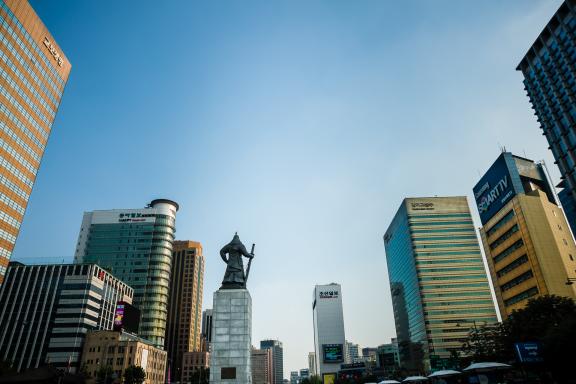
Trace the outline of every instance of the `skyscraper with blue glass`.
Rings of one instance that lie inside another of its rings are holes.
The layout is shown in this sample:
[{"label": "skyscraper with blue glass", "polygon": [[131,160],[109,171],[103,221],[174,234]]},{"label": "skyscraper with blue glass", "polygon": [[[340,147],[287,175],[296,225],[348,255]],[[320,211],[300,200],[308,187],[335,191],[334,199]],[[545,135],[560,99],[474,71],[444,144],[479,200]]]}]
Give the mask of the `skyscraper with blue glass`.
[{"label": "skyscraper with blue glass", "polygon": [[405,367],[413,371],[435,370],[448,367],[451,351],[460,349],[471,328],[485,324],[495,323],[497,319],[493,300],[477,237],[466,197],[433,197],[429,198],[406,198],[402,203],[384,236],[384,240],[401,363]]},{"label": "skyscraper with blue glass", "polygon": [[576,0],[566,0],[553,16],[516,68],[523,73],[525,89],[544,134],[548,142],[561,173],[562,180],[559,187],[563,188],[562,204],[568,207],[566,212],[573,232],[576,232],[574,225],[576,218],[572,217],[576,213],[571,207],[576,206]]}]

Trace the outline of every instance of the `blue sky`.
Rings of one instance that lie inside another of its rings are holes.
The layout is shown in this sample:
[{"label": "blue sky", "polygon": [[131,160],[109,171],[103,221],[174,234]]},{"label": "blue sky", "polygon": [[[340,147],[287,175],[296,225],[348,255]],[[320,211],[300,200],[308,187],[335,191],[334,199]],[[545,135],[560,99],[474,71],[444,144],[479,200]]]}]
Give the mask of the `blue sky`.
[{"label": "blue sky", "polygon": [[184,1],[30,1],[74,66],[29,205],[13,257],[19,260],[71,260],[84,210],[142,207],[154,198],[165,197],[180,203],[176,237],[203,242],[206,259],[204,308],[212,307],[212,293],[219,286],[225,267],[217,253],[237,230],[245,244],[257,243],[249,286],[253,299],[253,339],[276,338],[285,343],[285,374],[307,366],[307,353],[313,350],[311,299],[314,284],[342,283],[346,338],[363,346],[378,346],[395,335],[382,236],[404,196],[467,195],[472,205],[471,188],[498,155],[501,147],[536,160],[545,159],[556,181],[559,175],[523,90],[522,77],[514,68],[561,2],[557,0],[461,1]]}]

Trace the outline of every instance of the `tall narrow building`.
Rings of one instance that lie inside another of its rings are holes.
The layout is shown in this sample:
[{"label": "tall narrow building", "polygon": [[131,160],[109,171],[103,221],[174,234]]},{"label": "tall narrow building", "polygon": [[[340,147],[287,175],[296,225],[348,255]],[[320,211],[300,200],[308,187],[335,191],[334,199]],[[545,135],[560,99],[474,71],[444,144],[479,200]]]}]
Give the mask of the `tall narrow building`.
[{"label": "tall narrow building", "polygon": [[557,205],[553,189],[548,181],[543,165],[507,152],[503,152],[476,185],[473,190],[483,226],[480,231],[501,315],[505,319],[513,310],[523,308],[530,299],[546,293],[575,298],[575,287],[566,285],[567,277],[576,277],[576,247],[562,209]]},{"label": "tall narrow building", "polygon": [[158,199],[151,202],[145,209],[121,209],[93,211],[84,213],[75,254],[75,263],[97,263],[134,288],[133,305],[140,309],[142,315],[139,330],[139,336],[152,342],[159,348],[164,348],[166,328],[167,312],[172,264],[172,255],[175,229],[175,221],[178,204],[168,199]]},{"label": "tall narrow building", "polygon": [[182,365],[184,354],[188,352],[201,352],[201,344],[202,298],[203,293],[204,259],[201,243],[192,241],[175,241],[173,247],[172,274],[170,285],[170,293],[168,309],[166,340],[165,346],[168,353],[168,360],[170,362],[171,380],[181,381],[181,373],[179,369]]},{"label": "tall narrow building", "polygon": [[0,0],[0,248],[0,285],[1,285],[12,253],[32,190],[71,68],[71,64],[48,30],[26,0]]},{"label": "tall narrow building", "polygon": [[[524,85],[531,104],[544,135],[548,142],[562,177],[559,187],[564,188],[565,194],[573,202],[566,204],[570,207],[576,206],[576,0],[565,0],[524,56],[516,69],[522,72],[524,79]],[[576,234],[576,228],[572,227],[572,231]]]},{"label": "tall narrow building", "polygon": [[466,197],[433,197],[429,198],[405,198],[385,234],[384,239],[400,357],[403,366],[414,373],[449,368],[451,352],[459,350],[472,327],[497,322],[497,317],[477,237]]},{"label": "tall narrow building", "polygon": [[341,364],[345,362],[345,335],[342,300],[342,294],[341,285],[334,283],[324,285],[316,285],[313,292],[313,300],[312,304],[313,320],[314,344],[317,370],[323,383],[331,382],[337,378],[337,373],[340,369]]},{"label": "tall narrow building", "polygon": [[283,345],[281,341],[275,340],[262,340],[260,343],[260,349],[272,349],[273,371],[273,377],[272,384],[282,384],[284,379],[283,374]]}]

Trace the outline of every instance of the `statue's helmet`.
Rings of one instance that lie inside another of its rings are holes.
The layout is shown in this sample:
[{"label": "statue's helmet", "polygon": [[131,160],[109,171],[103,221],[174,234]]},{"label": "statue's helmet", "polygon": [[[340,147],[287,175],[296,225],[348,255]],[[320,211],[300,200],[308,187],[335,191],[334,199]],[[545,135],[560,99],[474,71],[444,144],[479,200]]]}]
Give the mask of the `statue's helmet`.
[{"label": "statue's helmet", "polygon": [[242,245],[242,242],[241,242],[237,233],[238,232],[236,232],[232,240],[229,244],[230,245]]}]

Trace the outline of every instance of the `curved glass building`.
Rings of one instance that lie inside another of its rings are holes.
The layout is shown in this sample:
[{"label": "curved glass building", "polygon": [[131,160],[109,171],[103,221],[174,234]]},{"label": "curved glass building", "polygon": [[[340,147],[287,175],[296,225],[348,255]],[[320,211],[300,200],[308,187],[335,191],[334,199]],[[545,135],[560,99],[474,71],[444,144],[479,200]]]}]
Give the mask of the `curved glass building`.
[{"label": "curved glass building", "polygon": [[119,209],[85,212],[83,218],[75,254],[75,263],[96,262],[134,289],[133,305],[139,308],[142,314],[139,331],[139,336],[151,341],[160,348],[164,348],[172,257],[173,244],[176,230],[175,221],[178,204],[168,199],[159,199],[152,201],[145,209]]}]

